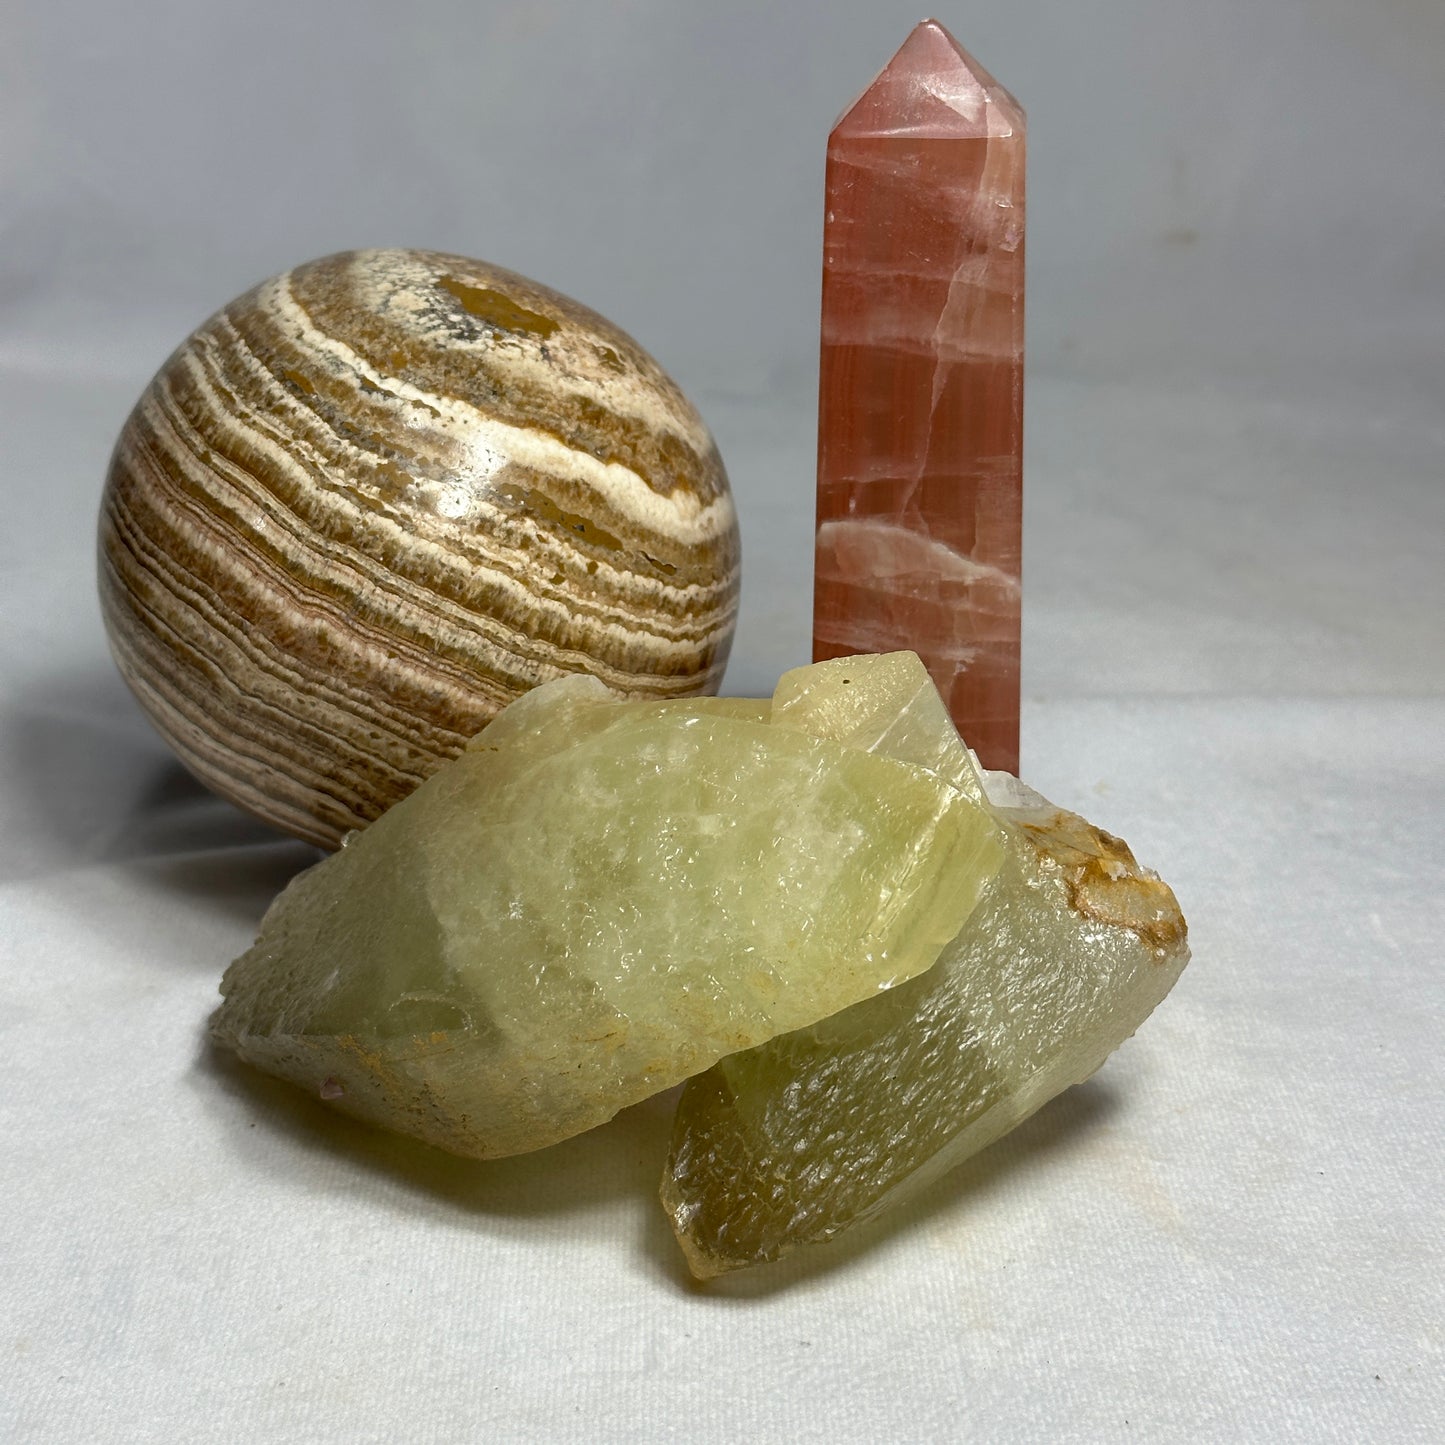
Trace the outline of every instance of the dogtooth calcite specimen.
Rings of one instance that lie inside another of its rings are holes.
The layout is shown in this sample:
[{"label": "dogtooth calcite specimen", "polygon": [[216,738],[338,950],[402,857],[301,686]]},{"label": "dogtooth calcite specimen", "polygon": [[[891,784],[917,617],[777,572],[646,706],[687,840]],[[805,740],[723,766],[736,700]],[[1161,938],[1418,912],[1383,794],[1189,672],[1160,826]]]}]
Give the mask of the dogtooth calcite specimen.
[{"label": "dogtooth calcite specimen", "polygon": [[900,1201],[1003,1134],[1064,1088],[1089,1076],[1164,998],[1188,960],[1185,923],[1171,889],[1137,863],[1126,844],[1039,797],[1008,774],[980,772],[959,740],[921,664],[912,654],[843,659],[787,675],[774,696],[772,724],[927,766],[973,797],[985,792],[1005,858],[978,906],[929,972],[825,1020],[726,1059],[687,1085],[678,1108],[661,1198],[695,1275],[703,1277],[777,1258],[802,1245],[826,1239]]},{"label": "dogtooth calcite specimen", "polygon": [[738,608],[739,537],[727,476],[707,427],[675,384],[632,338],[571,298],[498,266],[439,252],[386,250],[331,255],[272,278],[223,308],[182,344],[152,380],[124,426],[111,463],[100,517],[100,597],[110,644],[120,670],[155,725],[194,774],[224,796],[282,828],[330,849],[412,790],[514,698],[547,679],[588,672],[626,695],[665,698],[717,691]]},{"label": "dogtooth calcite specimen", "polygon": [[492,1157],[536,1149],[603,1122],[622,1108],[699,1073],[721,1058],[809,1024],[926,971],[960,929],[1003,856],[994,822],[977,798],[928,765],[865,750],[769,720],[769,703],[743,700],[620,701],[595,679],[577,677],[542,685],[503,711],[461,755],[335,854],[296,878],[269,911],[256,944],[227,970],[212,1033],[248,1061],[362,1117],[467,1156]]}]

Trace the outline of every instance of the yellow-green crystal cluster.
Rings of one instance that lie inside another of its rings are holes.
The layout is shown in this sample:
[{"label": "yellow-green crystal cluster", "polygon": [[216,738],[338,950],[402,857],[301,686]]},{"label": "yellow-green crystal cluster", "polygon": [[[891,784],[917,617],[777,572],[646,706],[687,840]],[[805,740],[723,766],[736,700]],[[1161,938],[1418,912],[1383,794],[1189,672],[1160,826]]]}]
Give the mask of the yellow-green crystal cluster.
[{"label": "yellow-green crystal cluster", "polygon": [[785,675],[772,698],[623,702],[590,677],[539,686],[500,714],[459,758],[288,888],[266,916],[258,943],[227,970],[212,1032],[246,1059],[362,1117],[464,1155],[486,1158],[537,1149],[605,1121],[623,1107],[685,1080],[661,1196],[694,1273],[704,1278],[829,1238],[924,1185],[1095,1070],[1167,993],[1189,956],[1174,894],[1117,839],[1054,807],[1006,774],[984,774],[958,737],[919,658],[901,653],[824,662]]},{"label": "yellow-green crystal cluster", "polygon": [[785,676],[774,699],[773,724],[926,766],[970,796],[985,797],[1005,855],[980,904],[931,971],[817,1024],[726,1059],[687,1085],[678,1109],[661,1197],[694,1273],[703,1277],[778,1257],[804,1244],[825,1239],[902,1199],[1003,1134],[1056,1094],[1093,1073],[1169,991],[1188,959],[1184,923],[1171,889],[1138,865],[1123,842],[1054,807],[1006,774],[981,774],[958,738],[926,673],[911,653],[826,663]]},{"label": "yellow-green crystal cluster", "polygon": [[1003,856],[993,824],[976,800],[931,769],[768,721],[769,703],[712,699],[622,703],[592,678],[568,678],[535,689],[498,716],[467,750],[335,855],[298,877],[269,911],[256,945],[228,969],[212,1032],[257,1067],[292,1080],[355,1114],[461,1154],[486,1158],[537,1149],[605,1121],[620,1109],[701,1072],[721,1058],[812,1023],[928,970],[965,920]]}]

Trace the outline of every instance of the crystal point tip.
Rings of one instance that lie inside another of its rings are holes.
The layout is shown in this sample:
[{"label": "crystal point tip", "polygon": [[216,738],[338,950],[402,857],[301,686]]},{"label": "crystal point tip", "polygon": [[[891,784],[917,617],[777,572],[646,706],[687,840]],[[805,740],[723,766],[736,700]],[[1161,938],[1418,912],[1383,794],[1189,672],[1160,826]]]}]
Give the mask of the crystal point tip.
[{"label": "crystal point tip", "polygon": [[1005,137],[1023,129],[1024,113],[1015,98],[935,19],[925,19],[915,26],[891,60],[835,124],[832,135],[866,137],[914,135],[931,138]]}]

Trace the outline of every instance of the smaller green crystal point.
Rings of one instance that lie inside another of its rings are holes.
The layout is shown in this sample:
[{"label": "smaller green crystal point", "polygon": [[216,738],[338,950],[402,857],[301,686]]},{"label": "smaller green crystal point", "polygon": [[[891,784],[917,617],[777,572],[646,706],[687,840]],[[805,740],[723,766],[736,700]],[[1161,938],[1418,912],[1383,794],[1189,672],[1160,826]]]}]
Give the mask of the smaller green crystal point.
[{"label": "smaller green crystal point", "polygon": [[908,653],[824,663],[784,677],[774,698],[773,723],[923,764],[976,797],[985,786],[1005,860],[978,906],[931,970],[881,997],[867,1000],[823,1022],[730,1057],[687,1085],[679,1105],[661,1197],[694,1273],[704,1278],[779,1257],[807,1243],[826,1240],[917,1190],[1006,1132],[1064,1088],[1089,1076],[1142,1022],[1173,985],[1188,958],[1184,922],[1170,888],[1138,865],[1124,843],[1048,803],[1006,774],[977,774],[917,659]]},{"label": "smaller green crystal point", "polygon": [[247,1060],[357,1115],[461,1154],[486,1158],[537,1149],[585,1129],[737,1052],[808,1025],[925,972],[959,930],[1004,855],[988,811],[934,769],[771,722],[767,701],[715,699],[622,703],[592,679],[572,678],[536,688],[498,716],[465,752],[336,854],[298,877],[271,908],[256,944],[227,970],[212,1034]]}]

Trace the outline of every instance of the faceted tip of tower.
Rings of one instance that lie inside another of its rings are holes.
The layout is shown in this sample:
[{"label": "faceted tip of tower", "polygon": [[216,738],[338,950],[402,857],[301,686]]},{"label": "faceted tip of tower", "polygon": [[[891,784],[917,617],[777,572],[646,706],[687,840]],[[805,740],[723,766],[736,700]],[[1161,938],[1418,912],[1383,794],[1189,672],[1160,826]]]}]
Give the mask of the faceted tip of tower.
[{"label": "faceted tip of tower", "polygon": [[936,20],[926,19],[916,25],[893,58],[836,124],[832,135],[846,137],[911,136],[921,138],[958,139],[1023,135],[1025,114],[1015,99]]}]

